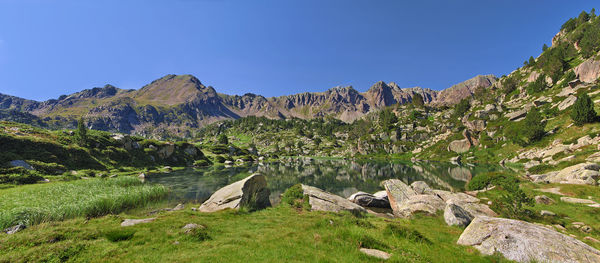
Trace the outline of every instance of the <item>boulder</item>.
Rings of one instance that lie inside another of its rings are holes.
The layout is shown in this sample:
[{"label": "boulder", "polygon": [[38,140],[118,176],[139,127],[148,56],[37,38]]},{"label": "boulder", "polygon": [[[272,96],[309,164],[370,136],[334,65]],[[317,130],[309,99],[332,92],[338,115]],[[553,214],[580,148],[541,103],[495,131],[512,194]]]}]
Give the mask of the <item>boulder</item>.
[{"label": "boulder", "polygon": [[309,198],[309,203],[311,206],[311,210],[334,212],[349,211],[355,213],[367,213],[366,209],[346,199],[341,197],[324,191],[318,188],[306,185],[302,185],[303,194]]},{"label": "boulder", "polygon": [[600,61],[594,60],[594,58],[590,58],[574,68],[574,71],[578,79],[584,82],[588,83],[592,83],[596,81],[600,76]]},{"label": "boulder", "polygon": [[455,140],[451,142],[450,143],[448,146],[448,150],[451,151],[458,153],[463,153],[469,151],[471,144],[468,139],[464,139],[460,140]]},{"label": "boulder", "polygon": [[473,219],[473,216],[463,208],[453,203],[447,203],[444,212],[444,218],[446,223],[451,226],[455,225],[465,227],[469,225]]},{"label": "boulder", "polygon": [[569,263],[582,262],[600,262],[600,251],[599,251],[584,243],[569,236],[543,226],[517,220],[481,216],[475,218],[463,232],[457,243],[461,245],[465,245],[472,246],[479,250],[482,254],[489,255],[496,253],[502,254],[505,258],[519,262],[565,262]]},{"label": "boulder", "polygon": [[410,217],[413,213],[418,212],[423,212],[431,215],[435,215],[438,210],[443,210],[446,204],[442,199],[435,195],[420,194],[412,196],[408,199],[403,200],[397,207],[392,207],[395,216],[405,218]]},{"label": "boulder", "polygon": [[148,223],[153,221],[157,218],[146,218],[144,219],[125,219],[121,224],[122,227],[131,226],[144,223]]},{"label": "boulder", "polygon": [[369,207],[386,208],[390,208],[389,200],[388,199],[386,194],[385,197],[381,198],[376,197],[375,195],[364,192],[358,192],[356,193],[351,195],[348,199],[350,201],[363,207]]},{"label": "boulder", "polygon": [[14,160],[9,162],[9,165],[13,167],[22,167],[26,169],[27,170],[36,170],[33,167],[26,162],[22,160]]},{"label": "boulder", "polygon": [[541,216],[554,216],[557,215],[553,212],[546,210],[541,210],[540,213]]},{"label": "boulder", "polygon": [[397,179],[388,179],[390,180],[383,181],[382,184],[386,190],[390,205],[392,209],[396,210],[399,204],[403,201],[418,194],[410,187],[403,182]]},{"label": "boulder", "polygon": [[558,104],[557,106],[560,111],[562,111],[566,109],[574,104],[577,98],[575,96],[571,95],[568,96],[570,97],[568,97]]},{"label": "boulder", "polygon": [[513,111],[515,112],[507,113],[505,116],[511,121],[515,121],[518,119],[525,117],[527,113],[527,110],[525,109],[520,109],[522,110]]},{"label": "boulder", "polygon": [[594,163],[588,162],[590,163],[582,163],[567,167],[557,173],[553,173],[548,175],[543,178],[544,181],[551,183],[558,183],[581,184],[587,184],[596,185],[595,181],[600,178],[600,165]]},{"label": "boulder", "polygon": [[270,192],[267,186],[265,177],[260,174],[256,173],[244,179],[226,186],[218,190],[197,209],[201,212],[213,212],[225,209],[238,209],[241,207],[250,207],[256,209],[261,209],[270,206],[269,196]]},{"label": "boulder", "polygon": [[175,149],[175,145],[170,143],[168,144],[166,144],[159,147],[161,148],[157,151],[159,158],[163,159],[167,159],[169,157],[174,153]]}]

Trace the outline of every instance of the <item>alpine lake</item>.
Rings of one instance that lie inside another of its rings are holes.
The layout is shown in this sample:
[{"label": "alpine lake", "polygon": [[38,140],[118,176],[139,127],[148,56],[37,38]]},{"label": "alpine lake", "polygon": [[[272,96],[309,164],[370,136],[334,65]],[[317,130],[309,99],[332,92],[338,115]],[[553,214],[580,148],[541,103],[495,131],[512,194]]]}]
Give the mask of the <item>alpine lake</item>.
[{"label": "alpine lake", "polygon": [[270,198],[272,204],[279,203],[280,196],[285,190],[294,185],[300,183],[316,187],[326,191],[346,198],[359,191],[373,193],[382,190],[381,182],[388,179],[399,179],[408,184],[417,181],[424,181],[434,189],[441,189],[455,192],[464,191],[469,180],[480,173],[506,170],[498,165],[459,165],[443,162],[411,162],[368,160],[323,159],[303,158],[288,158],[277,162],[228,166],[219,165],[206,168],[188,168],[168,173],[154,174],[146,178],[147,182],[165,185],[170,189],[169,202],[175,203],[180,202],[201,203],[208,199],[213,193],[222,187],[242,179],[256,172],[260,173],[266,177],[268,187],[271,193]]}]

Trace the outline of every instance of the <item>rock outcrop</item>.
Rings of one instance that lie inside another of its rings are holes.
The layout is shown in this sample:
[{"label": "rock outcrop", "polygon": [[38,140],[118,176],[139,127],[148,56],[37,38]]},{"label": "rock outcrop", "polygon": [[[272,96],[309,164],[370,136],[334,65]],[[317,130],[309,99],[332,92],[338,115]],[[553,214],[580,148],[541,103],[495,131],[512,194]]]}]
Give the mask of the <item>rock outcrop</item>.
[{"label": "rock outcrop", "polygon": [[238,209],[242,207],[247,207],[253,209],[261,209],[270,206],[269,194],[270,194],[265,177],[263,175],[256,173],[244,179],[231,184],[220,189],[211,195],[211,197],[202,204],[197,210],[201,212],[213,212],[225,209]]},{"label": "rock outcrop", "polygon": [[566,168],[556,173],[550,173],[545,175],[541,175],[536,177],[536,181],[542,181],[550,183],[580,184],[596,185],[599,178],[600,180],[600,165],[593,163],[581,163]]},{"label": "rock outcrop", "polygon": [[475,218],[464,231],[460,237],[457,243],[461,245],[473,246],[485,255],[491,255],[495,253],[500,253],[507,259],[519,262],[564,262],[568,263],[585,262],[600,262],[600,251],[599,251],[584,243],[571,237],[542,226],[517,220],[481,216]]},{"label": "rock outcrop", "polygon": [[580,80],[587,83],[592,83],[596,81],[600,76],[600,60],[595,60],[594,58],[590,58],[574,68],[574,71],[579,80]]},{"label": "rock outcrop", "polygon": [[369,207],[386,208],[390,208],[390,204],[388,199],[386,195],[382,197],[375,196],[374,194],[370,194],[365,192],[357,192],[349,197],[348,200],[363,207]]}]

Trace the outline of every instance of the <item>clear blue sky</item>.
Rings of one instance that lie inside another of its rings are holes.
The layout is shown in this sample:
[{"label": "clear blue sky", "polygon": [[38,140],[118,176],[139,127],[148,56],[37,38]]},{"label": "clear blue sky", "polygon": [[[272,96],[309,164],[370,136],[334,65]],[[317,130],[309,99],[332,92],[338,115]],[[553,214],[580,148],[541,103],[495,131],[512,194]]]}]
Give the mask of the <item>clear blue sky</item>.
[{"label": "clear blue sky", "polygon": [[597,6],[597,1],[559,0],[530,1],[504,0],[440,1],[328,0],[169,0],[0,0],[0,92],[36,100],[43,100],[110,83],[121,88],[138,88],[166,74],[194,74],[206,85],[213,85],[218,92],[232,94],[257,93],[268,97],[310,91],[323,91],[336,85],[353,85],[358,91],[364,91],[377,81],[396,82],[402,87],[420,86],[440,90],[479,74],[507,74],[519,66],[531,55],[538,56],[544,43],[550,44],[552,37],[567,19]]}]

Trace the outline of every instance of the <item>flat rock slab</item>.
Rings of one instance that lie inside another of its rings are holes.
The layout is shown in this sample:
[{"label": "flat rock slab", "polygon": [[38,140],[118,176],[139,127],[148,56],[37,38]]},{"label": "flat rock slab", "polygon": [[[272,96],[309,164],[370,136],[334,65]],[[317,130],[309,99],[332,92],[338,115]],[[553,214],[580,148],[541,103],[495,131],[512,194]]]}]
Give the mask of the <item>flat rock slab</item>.
[{"label": "flat rock slab", "polygon": [[546,227],[522,221],[509,219],[480,216],[475,218],[468,227],[464,230],[457,243],[461,245],[465,245],[472,246],[479,250],[482,254],[489,255],[496,253],[501,253],[505,258],[519,262],[559,262],[563,263],[592,262],[600,262],[600,251],[576,239]]},{"label": "flat rock slab", "polygon": [[306,185],[301,185],[303,190],[304,195],[307,195],[309,199],[309,203],[311,206],[311,210],[334,212],[348,211],[352,212],[367,213],[366,209],[344,198],[324,191],[318,188]]},{"label": "flat rock slab", "polygon": [[555,187],[553,188],[538,189],[534,189],[537,191],[549,193],[560,195],[564,195],[564,194],[560,192],[560,188],[559,187]]},{"label": "flat rock slab", "polygon": [[157,218],[147,218],[145,219],[125,219],[121,224],[122,227],[131,226],[144,223],[148,223],[153,221]]},{"label": "flat rock slab", "polygon": [[583,199],[570,197],[561,197],[560,200],[564,202],[578,204],[597,204],[595,201],[587,199]]},{"label": "flat rock slab", "polygon": [[361,248],[360,247],[360,251],[365,254],[370,256],[385,260],[389,259],[391,256],[391,254],[385,252],[380,250],[375,249]]}]

